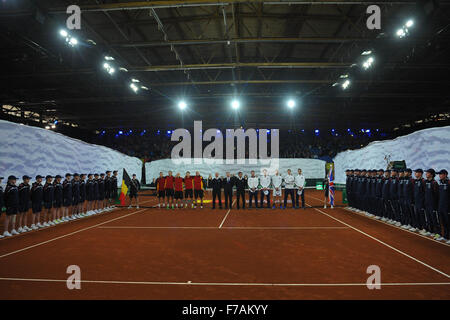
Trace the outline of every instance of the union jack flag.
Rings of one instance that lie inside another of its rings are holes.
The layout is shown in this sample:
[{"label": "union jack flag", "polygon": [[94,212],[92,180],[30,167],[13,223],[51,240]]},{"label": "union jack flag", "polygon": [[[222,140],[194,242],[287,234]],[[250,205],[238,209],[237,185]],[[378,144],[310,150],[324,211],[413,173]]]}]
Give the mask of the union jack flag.
[{"label": "union jack flag", "polygon": [[328,199],[331,206],[334,206],[334,195],[335,197],[334,183],[333,170],[332,172],[333,166],[330,166],[328,177],[329,185]]}]

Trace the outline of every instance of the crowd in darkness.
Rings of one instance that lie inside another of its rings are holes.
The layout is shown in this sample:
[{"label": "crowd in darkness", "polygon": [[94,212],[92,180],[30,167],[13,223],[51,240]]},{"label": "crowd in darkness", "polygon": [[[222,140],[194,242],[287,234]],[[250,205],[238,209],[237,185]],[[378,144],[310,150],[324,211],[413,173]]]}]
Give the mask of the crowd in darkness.
[{"label": "crowd in darkness", "polygon": [[[358,132],[350,130],[342,133],[336,131],[320,132],[313,131],[307,132],[300,130],[295,131],[289,130],[280,131],[280,136],[279,140],[280,144],[279,155],[282,158],[311,158],[329,161],[339,152],[347,150],[360,148],[373,141],[385,139],[387,135],[377,131],[369,132],[358,130]],[[93,142],[96,144],[104,145],[128,155],[140,158],[147,162],[166,158],[170,158],[173,146],[177,143],[170,140],[170,132],[165,130],[148,130],[136,131],[128,130],[130,131],[110,132],[102,131],[96,137]],[[204,147],[210,142],[204,142]],[[248,156],[248,146],[245,154]],[[268,138],[270,142],[270,134]],[[270,149],[270,143],[268,143]]]}]

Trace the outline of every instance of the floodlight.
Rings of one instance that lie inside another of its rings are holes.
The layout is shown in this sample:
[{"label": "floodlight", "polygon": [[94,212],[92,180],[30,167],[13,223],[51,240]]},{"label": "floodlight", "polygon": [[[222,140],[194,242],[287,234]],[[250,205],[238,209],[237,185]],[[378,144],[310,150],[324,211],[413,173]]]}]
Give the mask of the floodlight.
[{"label": "floodlight", "polygon": [[291,109],[295,107],[295,101],[293,99],[290,99],[289,101],[288,99],[287,106]]},{"label": "floodlight", "polygon": [[187,106],[186,102],[182,100],[182,102],[181,100],[178,104],[178,106],[180,110],[184,110]]},{"label": "floodlight", "polygon": [[404,29],[402,28],[400,29],[398,29],[396,33],[399,38],[402,38],[406,36],[406,33]]},{"label": "floodlight", "polygon": [[66,30],[62,29],[61,29],[59,33],[60,33],[61,36],[65,38],[66,37],[68,36],[68,32]]},{"label": "floodlight", "polygon": [[369,50],[362,52],[361,56],[362,55],[369,55],[373,52],[370,50]]},{"label": "floodlight", "polygon": [[116,60],[113,58],[114,57],[109,56],[105,56],[105,60],[110,61]]},{"label": "floodlight", "polygon": [[342,87],[344,90],[347,89],[347,88],[350,84],[350,82],[351,81],[347,80],[342,84]]},{"label": "floodlight", "polygon": [[133,82],[132,84],[131,82],[130,87],[136,94],[139,89]]},{"label": "floodlight", "polygon": [[414,22],[413,20],[408,20],[405,25],[408,29],[409,28],[413,26]]},{"label": "floodlight", "polygon": [[233,100],[231,104],[232,108],[236,110],[239,109],[240,105],[240,102],[239,101],[235,99],[236,100]]},{"label": "floodlight", "polygon": [[78,40],[76,38],[72,37],[71,39],[70,37],[69,43],[72,47],[76,46],[78,44]]}]

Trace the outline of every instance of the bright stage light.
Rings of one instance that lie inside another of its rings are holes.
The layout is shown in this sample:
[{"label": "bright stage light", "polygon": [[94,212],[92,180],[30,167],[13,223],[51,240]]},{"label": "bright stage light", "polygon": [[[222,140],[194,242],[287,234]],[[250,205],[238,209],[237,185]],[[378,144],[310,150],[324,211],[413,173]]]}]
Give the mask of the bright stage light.
[{"label": "bright stage light", "polygon": [[134,79],[130,80],[134,83],[138,83],[141,82],[137,79],[132,78]]},{"label": "bright stage light", "polygon": [[295,101],[291,99],[287,101],[287,106],[291,109],[295,107]]},{"label": "bright stage light", "polygon": [[130,87],[136,94],[139,89],[138,86],[134,83],[132,83],[131,82]]},{"label": "bright stage light", "polygon": [[76,46],[78,44],[78,40],[76,38],[72,37],[71,39],[70,37],[69,43],[72,47]]},{"label": "bright stage light", "polygon": [[361,56],[362,55],[369,55],[373,52],[370,50],[369,50],[362,52]]},{"label": "bright stage light", "polygon": [[178,106],[180,110],[184,110],[187,106],[186,102],[184,101],[180,101],[178,104]]},{"label": "bright stage light", "polygon": [[62,29],[61,28],[60,32],[59,32],[62,37],[66,38],[68,36],[68,32],[66,30]]},{"label": "bright stage light", "polygon": [[235,99],[235,101],[234,99],[231,103],[232,108],[236,110],[239,109],[240,105],[240,102],[239,101]]},{"label": "bright stage light", "polygon": [[363,68],[367,70],[367,69],[371,67],[374,61],[374,58],[373,57],[369,57],[363,64]]},{"label": "bright stage light", "polygon": [[105,56],[105,60],[110,61],[116,60],[111,56]]},{"label": "bright stage light", "polygon": [[350,85],[350,81],[349,80],[345,80],[343,84],[342,83],[342,87],[344,90],[348,88],[347,87]]},{"label": "bright stage light", "polygon": [[401,28],[402,29],[398,29],[396,33],[399,38],[402,38],[406,36],[406,32],[405,29]]},{"label": "bright stage light", "polygon": [[413,20],[408,20],[405,25],[408,29],[409,28],[413,26],[414,22]]}]

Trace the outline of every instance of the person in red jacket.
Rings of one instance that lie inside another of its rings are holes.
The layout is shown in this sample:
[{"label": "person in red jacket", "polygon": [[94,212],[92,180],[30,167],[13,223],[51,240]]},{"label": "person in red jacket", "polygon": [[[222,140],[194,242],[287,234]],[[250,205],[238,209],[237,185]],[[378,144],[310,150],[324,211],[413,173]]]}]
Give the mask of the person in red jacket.
[{"label": "person in red jacket", "polygon": [[174,209],[174,176],[172,175],[172,171],[168,171],[168,176],[165,177],[165,194],[167,201],[167,209],[169,209],[171,204],[172,209]]},{"label": "person in red jacket", "polygon": [[[189,171],[187,171],[184,179],[185,191],[184,198],[185,198],[184,202],[185,204],[185,208],[187,208],[190,203],[191,207],[192,208],[194,207],[193,200],[193,177],[191,176]],[[190,198],[190,200],[187,199]]]},{"label": "person in red jacket", "polygon": [[[164,208],[165,204],[165,179],[163,175],[163,172],[161,172],[160,171],[159,176],[156,180],[156,188],[158,196],[158,208],[161,208],[161,203]],[[162,204],[161,202],[162,200]]]},{"label": "person in red jacket", "polygon": [[178,208],[183,208],[183,178],[180,177],[180,173],[177,173],[174,180],[174,191],[175,207]]},{"label": "person in red jacket", "polygon": [[201,208],[203,208],[203,202],[204,190],[203,179],[201,175],[200,177],[199,171],[196,171],[196,175],[193,179],[194,190],[195,206],[196,209],[198,203],[198,199],[200,196],[201,204]]}]

